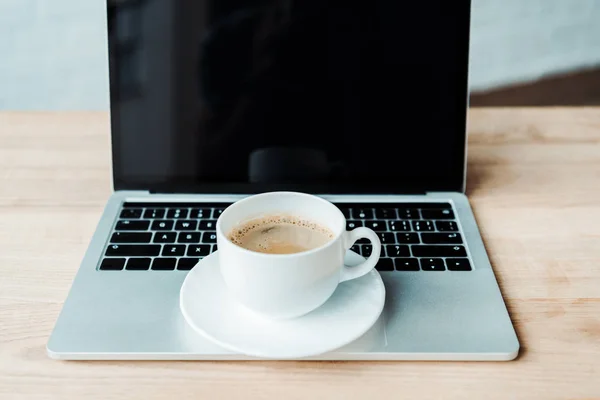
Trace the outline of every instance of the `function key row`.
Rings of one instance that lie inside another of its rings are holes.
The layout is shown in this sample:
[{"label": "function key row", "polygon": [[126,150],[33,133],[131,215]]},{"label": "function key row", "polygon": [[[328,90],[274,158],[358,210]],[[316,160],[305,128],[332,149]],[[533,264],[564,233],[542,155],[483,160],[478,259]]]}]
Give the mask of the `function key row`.
[{"label": "function key row", "polygon": [[343,203],[339,202],[334,204],[340,208],[358,208],[356,209],[362,208],[379,209],[383,208],[392,209],[452,209],[451,203],[445,202],[400,202],[378,203],[367,202],[355,203]]},{"label": "function key row", "polygon": [[99,269],[106,271],[135,270],[139,271],[142,270],[177,270],[189,271],[196,265],[201,258],[193,257],[178,258],[168,257],[155,258],[141,257],[139,258],[131,258],[127,259],[123,258],[106,258],[102,260]]},{"label": "function key row", "polygon": [[125,219],[189,219],[218,219],[225,207],[211,209],[209,208],[149,208],[145,209],[139,208],[124,208],[120,214],[120,218]]},{"label": "function key row", "polygon": [[448,258],[444,259],[440,258],[424,258],[401,257],[397,258],[381,258],[375,269],[382,271],[447,271],[471,271],[472,269],[468,258]]},{"label": "function key row", "polygon": [[[337,205],[348,219],[437,219],[453,219],[454,215],[450,203],[429,203],[368,203],[364,204],[338,203]],[[228,205],[220,203],[208,203],[200,206],[196,203],[179,203],[175,207],[170,203],[168,207],[161,203],[124,203],[120,217],[126,219],[181,219],[192,218],[197,219],[210,218],[217,219]]]},{"label": "function key row", "polygon": [[229,202],[197,202],[199,201],[191,202],[178,202],[171,201],[167,202],[125,202],[122,207],[125,208],[208,208],[206,209],[215,208],[225,208],[232,204]]},{"label": "function key row", "polygon": [[412,221],[396,220],[389,221],[377,220],[372,221],[352,220],[348,220],[346,228],[349,230],[364,226],[369,228],[377,232],[393,231],[394,232],[419,231],[433,231],[437,230],[443,232],[454,232],[458,231],[458,227],[455,221],[443,221],[421,220]]}]

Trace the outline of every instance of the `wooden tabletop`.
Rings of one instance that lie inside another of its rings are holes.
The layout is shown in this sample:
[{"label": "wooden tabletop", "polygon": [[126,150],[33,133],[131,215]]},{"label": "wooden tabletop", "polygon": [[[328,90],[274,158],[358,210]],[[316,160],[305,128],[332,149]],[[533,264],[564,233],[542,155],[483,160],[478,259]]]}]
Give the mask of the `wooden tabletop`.
[{"label": "wooden tabletop", "polygon": [[468,193],[522,346],[519,358],[512,362],[68,362],[55,361],[47,358],[44,347],[108,196],[111,192],[108,114],[104,113],[0,113],[0,399],[110,399],[117,398],[170,399],[270,398],[274,399],[393,398],[444,398],[600,399],[600,108],[476,109],[470,113]]}]

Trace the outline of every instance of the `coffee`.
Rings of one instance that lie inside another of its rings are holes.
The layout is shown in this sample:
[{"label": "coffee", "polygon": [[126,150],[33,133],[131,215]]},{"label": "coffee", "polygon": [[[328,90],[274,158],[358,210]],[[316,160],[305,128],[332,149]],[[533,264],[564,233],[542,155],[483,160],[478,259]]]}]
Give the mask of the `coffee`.
[{"label": "coffee", "polygon": [[320,247],[334,238],[333,232],[317,223],[293,216],[283,215],[271,215],[251,220],[242,224],[235,228],[227,235],[229,240],[242,247],[252,251],[270,254],[286,254],[299,253]]}]

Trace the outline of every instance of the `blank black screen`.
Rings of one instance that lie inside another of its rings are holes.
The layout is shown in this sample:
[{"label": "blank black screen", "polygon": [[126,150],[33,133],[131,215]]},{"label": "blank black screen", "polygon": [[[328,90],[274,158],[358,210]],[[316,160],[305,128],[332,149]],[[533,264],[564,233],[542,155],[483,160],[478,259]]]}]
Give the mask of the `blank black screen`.
[{"label": "blank black screen", "polygon": [[470,2],[438,0],[427,1],[223,0],[131,0],[108,2],[112,130],[115,184],[117,189],[206,192],[214,191],[255,192],[267,189],[290,188],[319,192],[400,193],[418,190],[461,190],[463,182]]}]

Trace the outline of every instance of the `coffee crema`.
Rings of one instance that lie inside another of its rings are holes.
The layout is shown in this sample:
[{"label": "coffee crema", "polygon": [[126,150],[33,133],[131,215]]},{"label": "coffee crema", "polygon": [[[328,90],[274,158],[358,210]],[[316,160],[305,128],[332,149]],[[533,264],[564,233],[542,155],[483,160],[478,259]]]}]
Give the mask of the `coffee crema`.
[{"label": "coffee crema", "polygon": [[270,215],[251,220],[243,223],[231,230],[227,236],[230,241],[246,249],[257,252],[269,254],[288,254],[299,253],[323,246],[334,238],[333,232],[327,228],[317,223],[297,217],[288,215]]}]

